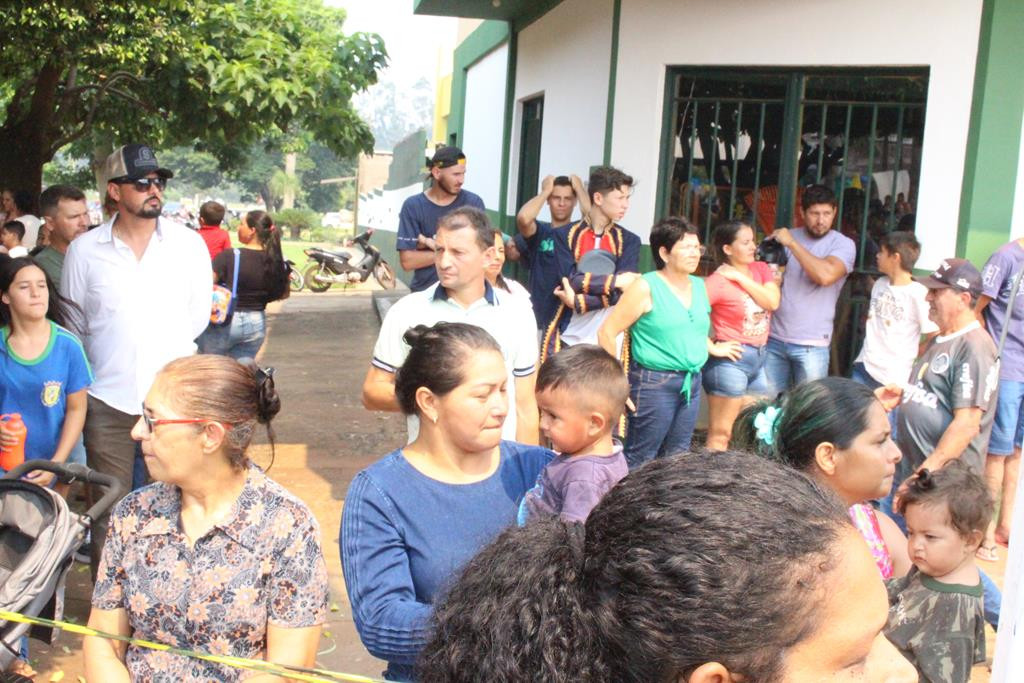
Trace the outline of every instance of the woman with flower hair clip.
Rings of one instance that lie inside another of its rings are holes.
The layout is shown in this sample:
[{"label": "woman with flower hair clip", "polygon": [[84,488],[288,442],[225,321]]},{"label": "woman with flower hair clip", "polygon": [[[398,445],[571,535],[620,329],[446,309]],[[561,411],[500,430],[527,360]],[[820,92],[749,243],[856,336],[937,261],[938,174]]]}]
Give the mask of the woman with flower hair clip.
[{"label": "woman with flower hair clip", "polygon": [[[835,493],[848,507],[851,518],[870,548],[883,578],[903,577],[911,567],[905,535],[891,518],[871,506],[870,501],[883,497],[890,491],[896,466],[902,455],[892,439],[886,411],[888,394],[877,395],[865,386],[845,378],[830,377],[798,384],[772,401],[764,400],[750,405],[741,412],[734,425],[731,444],[735,448],[750,451],[790,466],[808,475]],[[997,586],[982,571],[982,581],[985,587],[985,618],[994,625],[998,620],[1001,594]]]},{"label": "woman with flower hair clip", "polygon": [[888,494],[901,453],[893,441],[885,407],[876,395],[865,386],[844,378],[830,377],[800,384],[781,395],[776,401],[763,400],[746,407],[738,416],[733,428],[732,443],[734,447],[750,451],[800,470],[836,493],[849,509],[851,518],[867,542],[884,578],[904,575],[910,567],[905,538],[893,520],[872,508],[869,501]]}]

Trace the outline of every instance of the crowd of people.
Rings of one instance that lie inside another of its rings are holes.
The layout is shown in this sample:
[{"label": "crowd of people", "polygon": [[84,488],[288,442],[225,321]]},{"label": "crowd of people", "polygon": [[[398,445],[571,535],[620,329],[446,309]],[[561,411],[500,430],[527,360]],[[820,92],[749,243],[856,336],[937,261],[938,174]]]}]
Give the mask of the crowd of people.
[{"label": "crowd of people", "polygon": [[[597,166],[587,179],[549,176],[517,215],[515,237],[493,227],[478,196],[464,189],[467,157],[456,147],[441,147],[429,162],[430,187],[404,202],[396,242],[413,291],[392,305],[382,322],[362,390],[365,408],[406,415],[407,440],[354,477],[345,500],[338,543],[353,619],[366,650],[387,663],[385,678],[399,681],[766,680],[968,681],[973,665],[986,660],[984,624],[1013,623],[984,569],[1010,541],[1024,419],[1024,297],[1024,239],[1000,248],[981,271],[964,259],[946,258],[929,277],[912,277],[921,246],[908,231],[881,236],[864,342],[849,378],[828,376],[836,309],[857,254],[853,241],[834,228],[837,204],[832,188],[814,184],[801,191],[800,227],[778,227],[768,238],[785,263],[760,261],[754,225],[739,219],[716,226],[708,250],[685,218],[664,218],[650,229],[651,272],[641,273],[641,238],[623,226],[634,179],[618,168]],[[51,186],[40,195],[41,230],[31,235],[31,197],[5,194],[0,271],[0,413],[21,412],[28,427],[27,457],[85,463],[117,478],[130,493],[92,527],[91,566],[95,582],[89,626],[170,646],[312,667],[330,598],[320,532],[307,506],[266,476],[245,454],[259,424],[274,447],[273,420],[281,408],[272,371],[254,362],[265,336],[265,308],[289,292],[279,230],[268,213],[251,211],[239,221],[237,249],[223,227],[224,206],[206,203],[196,231],[163,217],[163,190],[173,175],[144,144],[115,150],[103,169],[113,213],[90,229],[84,194],[71,186]],[[239,669],[92,636],[84,644],[88,680],[237,680]],[[529,270],[528,288],[501,273],[507,259]],[[708,410],[705,443],[694,446],[704,396]],[[29,479],[50,486],[52,475],[36,472]],[[25,649],[17,669],[30,673]],[[14,438],[0,427],[0,446]]]}]

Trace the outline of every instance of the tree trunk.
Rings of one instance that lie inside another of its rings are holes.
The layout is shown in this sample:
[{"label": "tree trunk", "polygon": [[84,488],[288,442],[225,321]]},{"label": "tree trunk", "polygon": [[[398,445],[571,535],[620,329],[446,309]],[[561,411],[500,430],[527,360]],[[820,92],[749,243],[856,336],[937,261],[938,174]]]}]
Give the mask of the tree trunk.
[{"label": "tree trunk", "polygon": [[[293,182],[288,182],[285,186],[282,199],[282,209],[288,209],[294,208],[295,200],[295,191]],[[284,155],[285,173],[288,177],[289,181],[293,181],[295,177],[295,173],[297,157],[296,152],[290,152]]]},{"label": "tree trunk", "polygon": [[29,99],[27,109],[22,102],[8,104],[6,121],[0,129],[0,147],[4,154],[4,161],[0,166],[0,187],[27,191],[37,198],[42,188],[42,171],[44,164],[50,161],[54,155],[51,147],[60,133],[53,121],[57,90],[61,76],[61,68],[51,61],[42,67],[36,77],[34,90]]}]

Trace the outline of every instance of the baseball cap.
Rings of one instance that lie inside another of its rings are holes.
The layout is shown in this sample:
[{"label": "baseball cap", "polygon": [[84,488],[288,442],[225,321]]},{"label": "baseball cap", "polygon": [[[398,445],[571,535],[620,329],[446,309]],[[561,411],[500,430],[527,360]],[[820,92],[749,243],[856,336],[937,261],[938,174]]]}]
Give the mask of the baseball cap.
[{"label": "baseball cap", "polygon": [[166,179],[173,177],[173,171],[160,167],[153,151],[148,145],[140,144],[129,144],[121,147],[108,156],[103,166],[103,176],[106,182],[119,178],[138,179],[155,172],[158,176]]},{"label": "baseball cap", "polygon": [[584,254],[578,262],[576,270],[580,273],[589,273],[595,275],[610,275],[616,272],[616,261],[612,254],[602,249],[594,249]]},{"label": "baseball cap", "polygon": [[982,291],[982,279],[980,273],[969,260],[957,258],[950,258],[942,261],[937,270],[928,276],[913,279],[930,289],[954,288],[969,292],[974,296],[979,296]]},{"label": "baseball cap", "polygon": [[445,146],[436,150],[434,156],[427,161],[427,168],[446,168],[460,164],[465,165],[466,161],[466,157],[460,148],[453,146]]}]

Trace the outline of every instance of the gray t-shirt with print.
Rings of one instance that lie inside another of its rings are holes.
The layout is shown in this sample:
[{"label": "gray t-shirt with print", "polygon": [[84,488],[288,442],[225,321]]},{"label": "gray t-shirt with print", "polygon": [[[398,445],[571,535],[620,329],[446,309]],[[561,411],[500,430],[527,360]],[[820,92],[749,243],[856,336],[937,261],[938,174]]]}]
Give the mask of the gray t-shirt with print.
[{"label": "gray t-shirt with print", "polygon": [[993,423],[998,384],[998,368],[994,343],[976,321],[956,334],[936,337],[914,365],[899,408],[898,443],[903,456],[897,467],[896,481],[901,482],[913,473],[932,452],[953,419],[953,410],[978,406],[983,410],[980,429],[960,458],[978,474],[982,474],[986,449]]}]

